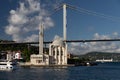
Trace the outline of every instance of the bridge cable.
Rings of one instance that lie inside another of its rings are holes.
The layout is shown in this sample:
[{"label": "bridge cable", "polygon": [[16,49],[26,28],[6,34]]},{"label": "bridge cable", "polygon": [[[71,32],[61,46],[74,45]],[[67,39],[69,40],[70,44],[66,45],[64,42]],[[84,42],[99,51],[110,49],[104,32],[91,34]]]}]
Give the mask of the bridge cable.
[{"label": "bridge cable", "polygon": [[68,4],[67,3],[67,7],[72,10],[76,11],[81,14],[82,13],[83,13],[95,16],[103,18],[108,19],[112,21],[115,21],[120,22],[120,18],[108,15],[106,15],[102,13],[100,13],[86,9],[77,7],[76,6],[72,6]]}]

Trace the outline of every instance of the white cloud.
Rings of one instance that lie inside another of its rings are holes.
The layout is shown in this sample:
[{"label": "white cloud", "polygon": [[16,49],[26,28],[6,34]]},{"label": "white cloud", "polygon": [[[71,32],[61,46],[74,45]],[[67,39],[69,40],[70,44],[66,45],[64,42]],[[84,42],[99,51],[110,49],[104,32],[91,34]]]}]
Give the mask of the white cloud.
[{"label": "white cloud", "polygon": [[118,36],[118,33],[116,32],[113,33],[114,36]]},{"label": "white cloud", "polygon": [[[38,41],[38,34],[33,33],[33,32],[38,31],[40,24],[43,23],[44,25],[44,29],[46,29],[54,26],[54,24],[51,18],[52,17],[45,17],[48,16],[48,11],[43,8],[43,6],[41,9],[41,5],[39,0],[26,0],[22,2],[19,2],[19,7],[16,8],[16,10],[12,10],[10,11],[10,15],[8,19],[9,24],[5,27],[5,30],[6,34],[11,35],[14,41],[20,41],[22,42],[27,40],[28,41]],[[30,34],[31,33],[33,34]],[[28,34],[30,35],[27,35]]]},{"label": "white cloud", "polygon": [[76,43],[72,42],[71,45],[76,46],[80,46],[80,43]]},{"label": "white cloud", "polygon": [[12,35],[12,37],[14,40],[15,41],[21,42],[23,40],[22,36],[19,35],[19,34],[16,34]]},{"label": "white cloud", "polygon": [[[119,46],[120,43],[118,42],[87,42],[85,43],[73,43],[69,44],[69,52],[76,54],[84,54],[88,52],[94,51],[107,52],[115,52],[120,53],[120,44]],[[97,33],[95,33],[93,39],[111,39],[115,36],[111,35],[101,35]],[[115,35],[119,36],[118,33],[115,32]],[[119,38],[118,36],[117,38]]]},{"label": "white cloud", "polygon": [[12,26],[14,25],[8,25],[10,26],[6,26],[5,32],[10,35],[12,35],[16,34],[20,32],[20,28],[18,27]]},{"label": "white cloud", "polygon": [[28,21],[26,16],[23,15],[18,13],[13,13],[13,12],[12,10],[11,15],[9,19],[9,23],[11,23],[13,25],[17,25],[26,23]]},{"label": "white cloud", "polygon": [[97,33],[94,34],[94,39],[110,39],[110,36],[108,35],[101,35]]},{"label": "white cloud", "polygon": [[27,37],[24,41],[27,42],[32,42],[38,39],[38,35],[33,35],[35,34],[32,35]]}]

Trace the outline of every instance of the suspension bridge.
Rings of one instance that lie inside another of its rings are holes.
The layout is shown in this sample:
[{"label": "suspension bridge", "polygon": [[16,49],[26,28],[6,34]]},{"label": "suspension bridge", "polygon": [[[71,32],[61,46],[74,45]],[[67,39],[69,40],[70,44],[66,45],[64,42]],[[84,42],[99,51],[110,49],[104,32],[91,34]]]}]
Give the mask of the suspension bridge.
[{"label": "suspension bridge", "polygon": [[[76,42],[83,42],[81,43],[90,42],[102,42],[115,41],[120,41],[120,39],[103,39],[99,40],[69,40],[63,41],[67,43]],[[1,45],[8,44],[39,44],[39,42],[6,42],[2,41],[4,42],[0,42]],[[45,41],[42,43],[47,44],[52,43],[52,41]]]}]

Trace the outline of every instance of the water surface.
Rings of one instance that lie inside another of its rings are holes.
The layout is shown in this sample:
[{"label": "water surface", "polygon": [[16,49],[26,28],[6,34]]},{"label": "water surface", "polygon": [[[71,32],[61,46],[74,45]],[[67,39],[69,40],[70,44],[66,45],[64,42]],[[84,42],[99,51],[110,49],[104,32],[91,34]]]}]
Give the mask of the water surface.
[{"label": "water surface", "polygon": [[120,63],[102,63],[96,66],[84,66],[74,67],[58,68],[47,68],[31,67],[20,67],[16,70],[12,71],[0,71],[0,80],[120,80]]}]

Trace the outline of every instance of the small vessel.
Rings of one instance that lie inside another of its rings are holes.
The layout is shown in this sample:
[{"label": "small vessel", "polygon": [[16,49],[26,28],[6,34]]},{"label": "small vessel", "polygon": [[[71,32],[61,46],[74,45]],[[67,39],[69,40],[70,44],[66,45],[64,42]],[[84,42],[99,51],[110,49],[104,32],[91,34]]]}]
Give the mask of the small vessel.
[{"label": "small vessel", "polygon": [[95,66],[99,64],[95,62],[81,62],[79,63],[75,63],[75,66]]},{"label": "small vessel", "polygon": [[10,61],[0,61],[0,70],[14,70],[15,69],[15,65],[16,65],[14,62]]},{"label": "small vessel", "polygon": [[97,59],[96,62],[113,62],[113,59],[106,59],[102,58],[104,59]]}]

